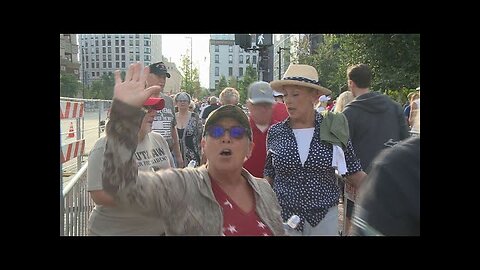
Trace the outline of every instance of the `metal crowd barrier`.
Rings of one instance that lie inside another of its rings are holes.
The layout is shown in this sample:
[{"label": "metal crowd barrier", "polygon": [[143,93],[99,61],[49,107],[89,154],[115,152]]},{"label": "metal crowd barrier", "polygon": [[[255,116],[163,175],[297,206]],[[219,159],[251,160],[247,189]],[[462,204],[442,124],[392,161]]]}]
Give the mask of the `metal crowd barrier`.
[{"label": "metal crowd barrier", "polygon": [[[90,213],[93,209],[94,203],[87,190],[86,171],[88,163],[87,159],[90,150],[93,146],[96,140],[104,133],[105,121],[108,117],[108,110],[111,104],[112,100],[100,100],[88,99],[66,98],[60,97],[60,125],[64,126],[63,130],[60,134],[60,236],[82,236],[88,234],[87,230],[88,220]],[[96,119],[98,110],[98,123]]]},{"label": "metal crowd barrier", "polygon": [[89,216],[95,205],[93,201],[90,197],[87,190],[87,171],[88,161],[87,161],[63,190],[63,221],[60,226],[64,230],[60,232],[62,236],[86,236],[88,233],[87,229]]}]

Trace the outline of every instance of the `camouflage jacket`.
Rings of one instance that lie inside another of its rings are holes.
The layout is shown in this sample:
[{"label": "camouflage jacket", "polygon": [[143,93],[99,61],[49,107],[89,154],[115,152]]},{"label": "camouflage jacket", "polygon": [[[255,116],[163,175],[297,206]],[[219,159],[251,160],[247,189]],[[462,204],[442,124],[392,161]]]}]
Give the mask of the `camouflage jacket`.
[{"label": "camouflage jacket", "polygon": [[[166,235],[222,235],[223,221],[222,209],[215,199],[211,186],[211,180],[205,166],[197,168],[171,169],[149,172],[138,171],[133,155],[137,145],[137,134],[145,112],[120,101],[114,99],[111,109],[111,118],[107,125],[107,141],[104,156],[104,168],[102,178],[103,187],[105,191],[113,195],[117,203],[149,215],[157,215],[165,221],[166,229]],[[280,213],[280,207],[275,194],[266,180],[253,177],[249,172],[243,169],[242,174],[248,181],[254,191],[256,203],[256,212],[265,224],[270,228],[274,235],[284,235],[285,233]]]}]

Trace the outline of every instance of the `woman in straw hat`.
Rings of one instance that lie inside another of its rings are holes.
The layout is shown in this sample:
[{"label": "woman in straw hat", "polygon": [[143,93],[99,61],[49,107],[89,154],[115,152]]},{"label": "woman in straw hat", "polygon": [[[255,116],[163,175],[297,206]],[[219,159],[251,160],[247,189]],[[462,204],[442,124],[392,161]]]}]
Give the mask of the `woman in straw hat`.
[{"label": "woman in straw hat", "polygon": [[270,129],[267,139],[267,158],[265,168],[265,178],[272,184],[282,209],[282,217],[284,221],[295,214],[301,217],[300,225],[288,232],[292,235],[338,235],[338,214],[339,188],[336,182],[335,169],[344,176],[356,186],[360,184],[366,174],[362,170],[361,165],[354,152],[348,133],[348,126],[346,118],[342,114],[318,113],[313,107],[321,95],[330,95],[331,91],[321,86],[318,79],[318,74],[315,68],[309,65],[291,64],[281,80],[275,80],[270,83],[273,89],[284,94],[284,101],[288,109],[289,117],[286,121],[273,125]]},{"label": "woman in straw hat", "polygon": [[280,212],[280,207],[274,192],[268,182],[263,179],[254,177],[242,167],[244,162],[251,154],[253,146],[251,128],[247,115],[237,105],[224,105],[211,112],[206,120],[201,145],[207,159],[207,164],[194,168],[180,168],[155,171],[138,171],[133,154],[137,144],[135,134],[139,128],[141,119],[145,113],[141,110],[141,106],[148,97],[161,90],[159,86],[151,86],[145,89],[145,80],[149,73],[148,67],[142,72],[140,63],[130,64],[125,76],[125,82],[121,79],[119,70],[115,71],[115,87],[110,121],[107,125],[106,147],[104,153],[102,181],[104,190],[115,198],[115,202],[164,220],[166,235],[224,235],[228,236],[247,235],[284,235],[285,231]]}]

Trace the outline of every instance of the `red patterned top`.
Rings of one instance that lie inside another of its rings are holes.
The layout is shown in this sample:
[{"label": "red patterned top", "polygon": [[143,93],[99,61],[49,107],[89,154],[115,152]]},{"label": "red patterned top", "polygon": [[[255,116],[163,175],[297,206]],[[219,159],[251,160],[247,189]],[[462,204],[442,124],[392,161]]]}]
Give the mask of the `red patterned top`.
[{"label": "red patterned top", "polygon": [[247,213],[237,206],[233,200],[228,196],[216,182],[216,181],[212,179],[212,190],[217,201],[223,209],[223,234],[226,236],[269,236],[273,235],[270,229],[260,219],[254,208],[249,212]]}]

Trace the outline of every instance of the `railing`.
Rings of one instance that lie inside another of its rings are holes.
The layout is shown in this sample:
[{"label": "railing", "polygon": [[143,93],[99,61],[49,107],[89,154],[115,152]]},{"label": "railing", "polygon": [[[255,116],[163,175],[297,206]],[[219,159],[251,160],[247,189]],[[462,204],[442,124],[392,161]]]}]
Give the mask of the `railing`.
[{"label": "railing", "polygon": [[60,97],[60,120],[61,130],[65,131],[60,133],[60,231],[60,235],[65,236],[83,236],[88,234],[88,218],[94,206],[87,189],[87,179],[86,174],[88,163],[85,159],[88,155],[94,144],[104,131],[105,121],[108,117],[107,111],[111,104],[111,100],[98,100],[88,99],[66,98]]},{"label": "railing", "polygon": [[67,236],[87,236],[88,219],[90,214],[94,207],[94,202],[90,197],[87,190],[87,180],[86,173],[88,164],[88,160],[63,190],[63,223],[61,223],[61,228],[64,228],[60,235]]}]

